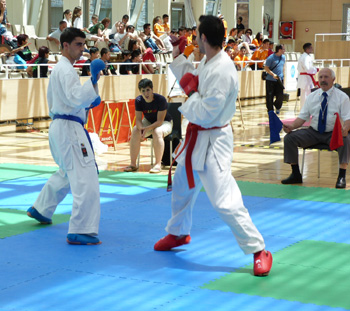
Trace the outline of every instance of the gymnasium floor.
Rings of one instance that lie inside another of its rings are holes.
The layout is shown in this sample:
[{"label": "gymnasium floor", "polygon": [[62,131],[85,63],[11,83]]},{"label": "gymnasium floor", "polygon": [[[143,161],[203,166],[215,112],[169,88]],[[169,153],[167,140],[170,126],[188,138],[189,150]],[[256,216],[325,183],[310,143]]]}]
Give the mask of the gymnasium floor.
[{"label": "gymnasium floor", "polygon": [[[263,235],[268,249],[274,254],[273,269],[268,277],[260,278],[252,276],[252,255],[245,257],[228,229],[211,207],[205,192],[201,192],[195,206],[193,220],[192,243],[170,252],[153,252],[153,244],[165,234],[164,228],[170,215],[170,194],[166,192],[166,169],[159,175],[150,175],[149,142],[142,144],[140,172],[126,174],[121,170],[129,164],[128,144],[120,144],[116,152],[111,150],[97,158],[100,169],[101,210],[100,235],[102,244],[98,246],[72,246],[65,242],[72,199],[69,194],[59,207],[53,219],[53,225],[41,225],[26,216],[25,211],[35,200],[46,180],[56,169],[48,148],[47,131],[26,131],[0,135],[0,310],[28,311],[33,310],[191,310],[279,310],[318,310],[327,311],[350,310],[350,264],[350,210],[348,190],[334,189],[337,173],[337,153],[321,151],[321,178],[317,178],[317,151],[307,151],[303,186],[288,186],[279,184],[281,179],[289,175],[291,168],[283,163],[283,144],[279,142],[269,146],[268,126],[261,124],[268,120],[264,105],[243,107],[245,126],[244,130],[237,113],[234,119],[235,150],[232,171],[241,189],[244,201],[254,222]],[[295,117],[294,102],[289,102],[282,110],[281,120]]]}]

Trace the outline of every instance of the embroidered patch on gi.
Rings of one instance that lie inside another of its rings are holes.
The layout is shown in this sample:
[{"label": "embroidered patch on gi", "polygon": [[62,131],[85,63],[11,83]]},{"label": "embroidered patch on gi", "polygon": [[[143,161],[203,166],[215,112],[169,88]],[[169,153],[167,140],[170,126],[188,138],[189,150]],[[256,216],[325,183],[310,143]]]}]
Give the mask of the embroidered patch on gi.
[{"label": "embroidered patch on gi", "polygon": [[81,142],[81,147],[82,153],[84,157],[88,157],[87,149],[86,148],[84,144],[82,143]]}]

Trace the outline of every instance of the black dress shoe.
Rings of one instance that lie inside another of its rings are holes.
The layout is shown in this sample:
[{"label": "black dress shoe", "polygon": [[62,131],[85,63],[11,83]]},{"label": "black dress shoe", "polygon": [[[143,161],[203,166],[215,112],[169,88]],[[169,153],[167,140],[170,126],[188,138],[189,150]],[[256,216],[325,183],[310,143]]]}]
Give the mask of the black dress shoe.
[{"label": "black dress shoe", "polygon": [[295,175],[292,173],[289,177],[281,181],[282,184],[295,184],[304,182],[302,180],[302,176],[301,174],[297,175]]},{"label": "black dress shoe", "polygon": [[337,188],[341,189],[346,188],[346,181],[345,177],[338,177],[336,184],[336,188]]}]

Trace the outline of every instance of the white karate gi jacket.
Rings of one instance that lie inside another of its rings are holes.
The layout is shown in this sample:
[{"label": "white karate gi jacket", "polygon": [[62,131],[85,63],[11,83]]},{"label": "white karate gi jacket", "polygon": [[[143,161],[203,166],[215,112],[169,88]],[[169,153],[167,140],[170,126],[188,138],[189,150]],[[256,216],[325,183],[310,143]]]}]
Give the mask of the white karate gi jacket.
[{"label": "white karate gi jacket", "polygon": [[[316,74],[317,72],[317,68],[313,67],[313,62],[311,57],[308,53],[304,52],[300,57],[298,61],[297,71],[300,73],[305,72],[311,74]],[[299,74],[297,84],[297,88],[304,89],[310,89],[314,87],[314,85],[310,76],[306,75],[301,75]],[[317,80],[315,76],[315,80]]]},{"label": "white karate gi jacket", "polygon": [[[199,81],[198,92],[194,93],[179,109],[184,116],[192,123],[196,124],[204,128],[221,127],[228,124],[225,128],[198,132],[198,138],[192,156],[192,165],[194,170],[203,170],[209,144],[213,145],[213,150],[217,161],[221,170],[229,169],[231,165],[233,154],[233,139],[232,130],[229,124],[234,115],[236,108],[236,100],[238,92],[238,77],[236,69],[232,61],[223,50],[206,63],[206,57],[203,58],[197,69],[182,55],[178,56],[170,66],[176,78],[180,81],[184,74],[188,72],[199,76]],[[186,149],[177,160],[181,165],[185,165],[185,161]],[[182,150],[182,146],[177,149]]]},{"label": "white karate gi jacket", "polygon": [[[50,79],[47,93],[47,97],[49,109],[49,114],[52,119],[55,114],[64,115],[71,115],[79,117],[85,123],[87,114],[85,108],[90,106],[93,101],[98,97],[97,83],[95,88],[90,79],[81,85],[79,77],[71,63],[66,57],[63,56],[53,70]],[[60,126],[53,124],[60,120],[55,120],[50,126],[49,136],[51,151],[54,158],[59,167],[65,171],[72,168],[72,147],[81,149],[82,142],[88,150],[88,157],[83,157],[83,165],[95,166],[94,156],[84,131],[81,124],[73,121],[67,121],[68,126]]]}]

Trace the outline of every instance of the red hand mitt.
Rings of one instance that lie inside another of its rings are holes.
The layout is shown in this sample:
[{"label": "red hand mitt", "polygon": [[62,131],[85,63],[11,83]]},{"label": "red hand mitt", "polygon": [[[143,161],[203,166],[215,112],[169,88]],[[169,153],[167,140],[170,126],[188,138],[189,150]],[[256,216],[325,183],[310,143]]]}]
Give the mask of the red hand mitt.
[{"label": "red hand mitt", "polygon": [[337,149],[345,144],[343,142],[342,130],[342,126],[340,120],[339,114],[337,113],[335,113],[337,117],[336,118],[336,119],[333,131],[330,143],[330,149],[333,150]]},{"label": "red hand mitt", "polygon": [[190,73],[186,73],[181,79],[180,81],[180,85],[185,93],[187,94],[185,95],[191,96],[194,92],[198,92],[198,85],[199,83],[198,76],[196,76]]}]

